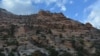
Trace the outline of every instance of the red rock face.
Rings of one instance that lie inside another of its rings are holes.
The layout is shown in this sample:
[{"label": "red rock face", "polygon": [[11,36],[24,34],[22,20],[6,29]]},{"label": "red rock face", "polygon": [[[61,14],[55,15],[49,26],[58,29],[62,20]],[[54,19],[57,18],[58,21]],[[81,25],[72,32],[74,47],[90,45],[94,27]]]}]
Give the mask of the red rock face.
[{"label": "red rock face", "polygon": [[[57,32],[62,30],[63,31],[67,33],[65,34],[74,35],[72,34],[77,35],[81,35],[79,34],[84,33],[85,34],[89,29],[93,28],[91,24],[89,23],[83,24],[79,22],[73,20],[69,18],[67,18],[61,13],[52,13],[49,11],[44,11],[42,10],[36,14],[30,15],[23,15],[17,16],[19,15],[12,15],[12,17],[10,13],[10,15],[8,13],[8,17],[3,16],[0,17],[5,19],[1,21],[7,21],[7,23],[12,23],[16,25],[22,25],[35,26],[36,25],[42,28],[53,29],[51,30],[56,30]],[[10,16],[10,19],[9,17]]]},{"label": "red rock face", "polygon": [[48,11],[44,11],[43,10],[39,11],[38,15],[41,16],[50,16],[52,14]]},{"label": "red rock face", "polygon": [[[30,15],[16,15],[3,12],[2,13],[1,15],[0,13],[0,35],[6,35],[8,37],[10,34],[12,38],[14,34],[15,36],[18,41],[20,45],[25,44],[31,43],[37,46],[46,47],[51,46],[57,48],[64,49],[64,52],[67,47],[70,51],[73,50],[71,51],[76,51],[73,47],[73,45],[78,48],[82,46],[86,48],[88,49],[86,50],[91,50],[89,49],[92,45],[92,43],[87,41],[87,40],[96,39],[100,38],[100,33],[97,32],[98,31],[100,32],[100,31],[94,28],[93,27],[90,23],[83,24],[77,21],[73,20],[69,18],[67,18],[61,13],[52,13],[48,11],[40,11],[39,13]],[[13,34],[10,32],[14,32]],[[13,25],[12,27],[10,26]],[[12,29],[14,30],[11,30]],[[23,47],[22,48],[23,50]]]},{"label": "red rock face", "polygon": [[[67,32],[64,34],[69,34],[70,36],[73,35],[79,35],[84,33],[85,34],[88,30],[93,29],[93,26],[89,23],[83,24],[77,21],[73,20],[69,18],[67,18],[61,13],[52,13],[49,11],[44,11],[42,10],[36,14],[28,15],[19,15],[21,16],[10,14],[10,16],[7,12],[7,17],[3,16],[4,15],[0,16],[0,18],[4,18],[2,19],[0,19],[1,21],[0,22],[7,22],[7,24],[12,23],[10,24],[21,25],[25,26],[23,25],[33,26],[37,27],[38,26],[42,28],[45,28],[54,30],[58,32],[65,31],[63,32]],[[6,15],[6,13],[2,12],[2,13]],[[27,28],[29,29],[28,26]]]},{"label": "red rock face", "polygon": [[94,27],[89,23],[87,23],[85,24],[88,29],[92,29]]}]

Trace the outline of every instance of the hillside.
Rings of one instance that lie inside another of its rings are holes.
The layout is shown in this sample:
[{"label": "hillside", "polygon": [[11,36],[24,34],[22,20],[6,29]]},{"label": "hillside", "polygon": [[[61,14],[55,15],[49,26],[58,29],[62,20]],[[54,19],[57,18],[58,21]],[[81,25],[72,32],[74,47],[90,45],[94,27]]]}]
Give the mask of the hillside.
[{"label": "hillside", "polygon": [[79,22],[66,17],[61,13],[52,13],[48,11],[40,11],[36,14],[26,15],[14,15],[14,14],[9,12],[4,9],[1,9],[0,7],[0,56],[100,56],[100,30],[99,30],[95,28],[89,23],[84,24]]}]

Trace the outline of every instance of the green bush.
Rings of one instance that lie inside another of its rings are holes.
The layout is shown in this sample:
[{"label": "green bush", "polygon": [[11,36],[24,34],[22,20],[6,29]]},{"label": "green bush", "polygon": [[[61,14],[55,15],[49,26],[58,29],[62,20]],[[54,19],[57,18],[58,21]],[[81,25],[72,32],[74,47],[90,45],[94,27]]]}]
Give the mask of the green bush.
[{"label": "green bush", "polygon": [[47,55],[39,51],[34,51],[36,52],[32,53],[33,54],[29,56],[45,56]]},{"label": "green bush", "polygon": [[0,56],[5,56],[5,54],[0,52]]}]

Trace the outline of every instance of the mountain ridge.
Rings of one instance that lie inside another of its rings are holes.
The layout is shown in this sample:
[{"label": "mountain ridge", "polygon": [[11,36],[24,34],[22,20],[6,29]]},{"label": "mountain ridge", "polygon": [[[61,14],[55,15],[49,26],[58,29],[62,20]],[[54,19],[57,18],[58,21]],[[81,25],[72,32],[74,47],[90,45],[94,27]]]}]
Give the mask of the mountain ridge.
[{"label": "mountain ridge", "polygon": [[[48,11],[41,11],[36,14],[28,15],[16,15],[7,13],[7,16],[5,12],[2,12],[1,16],[0,17],[0,47],[1,45],[0,50],[4,49],[2,50],[4,51],[0,51],[0,56],[1,54],[6,55],[11,55],[24,56],[22,55],[31,56],[37,56],[35,55],[44,56],[68,56],[95,56],[100,55],[99,51],[100,43],[99,44],[100,36],[100,30],[99,30],[95,28],[89,23],[84,24],[79,22],[66,17],[61,13],[52,13]],[[5,50],[6,49],[8,50]]]},{"label": "mountain ridge", "polygon": [[[29,17],[33,16],[37,16],[35,15],[42,17],[40,16],[45,16],[46,18],[46,16],[51,17],[49,16],[54,17],[58,17],[61,18],[59,17],[65,18],[69,20],[71,20],[76,21],[70,18],[65,17],[63,14],[64,13],[51,13],[50,11],[46,11],[42,10],[37,13],[37,14],[25,15],[17,15],[7,11],[7,10],[0,8],[0,10],[2,13],[5,13],[18,16],[18,17],[23,16],[23,17],[26,16],[31,16]],[[84,24],[78,21],[76,22],[78,22],[82,24]],[[86,24],[89,23],[90,24],[88,21]],[[3,12],[3,11],[4,11],[5,12]],[[44,15],[44,14],[45,14],[46,15]]]}]

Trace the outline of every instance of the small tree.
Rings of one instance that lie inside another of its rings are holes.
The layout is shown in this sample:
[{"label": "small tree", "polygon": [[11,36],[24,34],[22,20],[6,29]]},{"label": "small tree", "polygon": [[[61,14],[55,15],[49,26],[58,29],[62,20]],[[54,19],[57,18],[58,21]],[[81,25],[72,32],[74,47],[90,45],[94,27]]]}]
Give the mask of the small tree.
[{"label": "small tree", "polygon": [[49,56],[58,56],[59,52],[58,54],[58,50],[57,52],[53,47],[50,47],[46,49],[49,51]]},{"label": "small tree", "polygon": [[40,34],[40,30],[36,30],[36,34]]},{"label": "small tree", "polygon": [[10,56],[15,56],[13,52],[11,52],[7,55]]},{"label": "small tree", "polygon": [[64,52],[60,55],[58,56],[71,56],[73,55],[68,52]]},{"label": "small tree", "polygon": [[35,50],[34,54],[33,52],[31,56],[45,56],[47,55],[43,53],[37,50],[36,52]]},{"label": "small tree", "polygon": [[1,52],[0,51],[0,56],[5,56],[5,54]]},{"label": "small tree", "polygon": [[8,33],[12,36],[14,36],[15,30],[15,28],[16,26],[12,24],[10,26],[10,33]]}]

